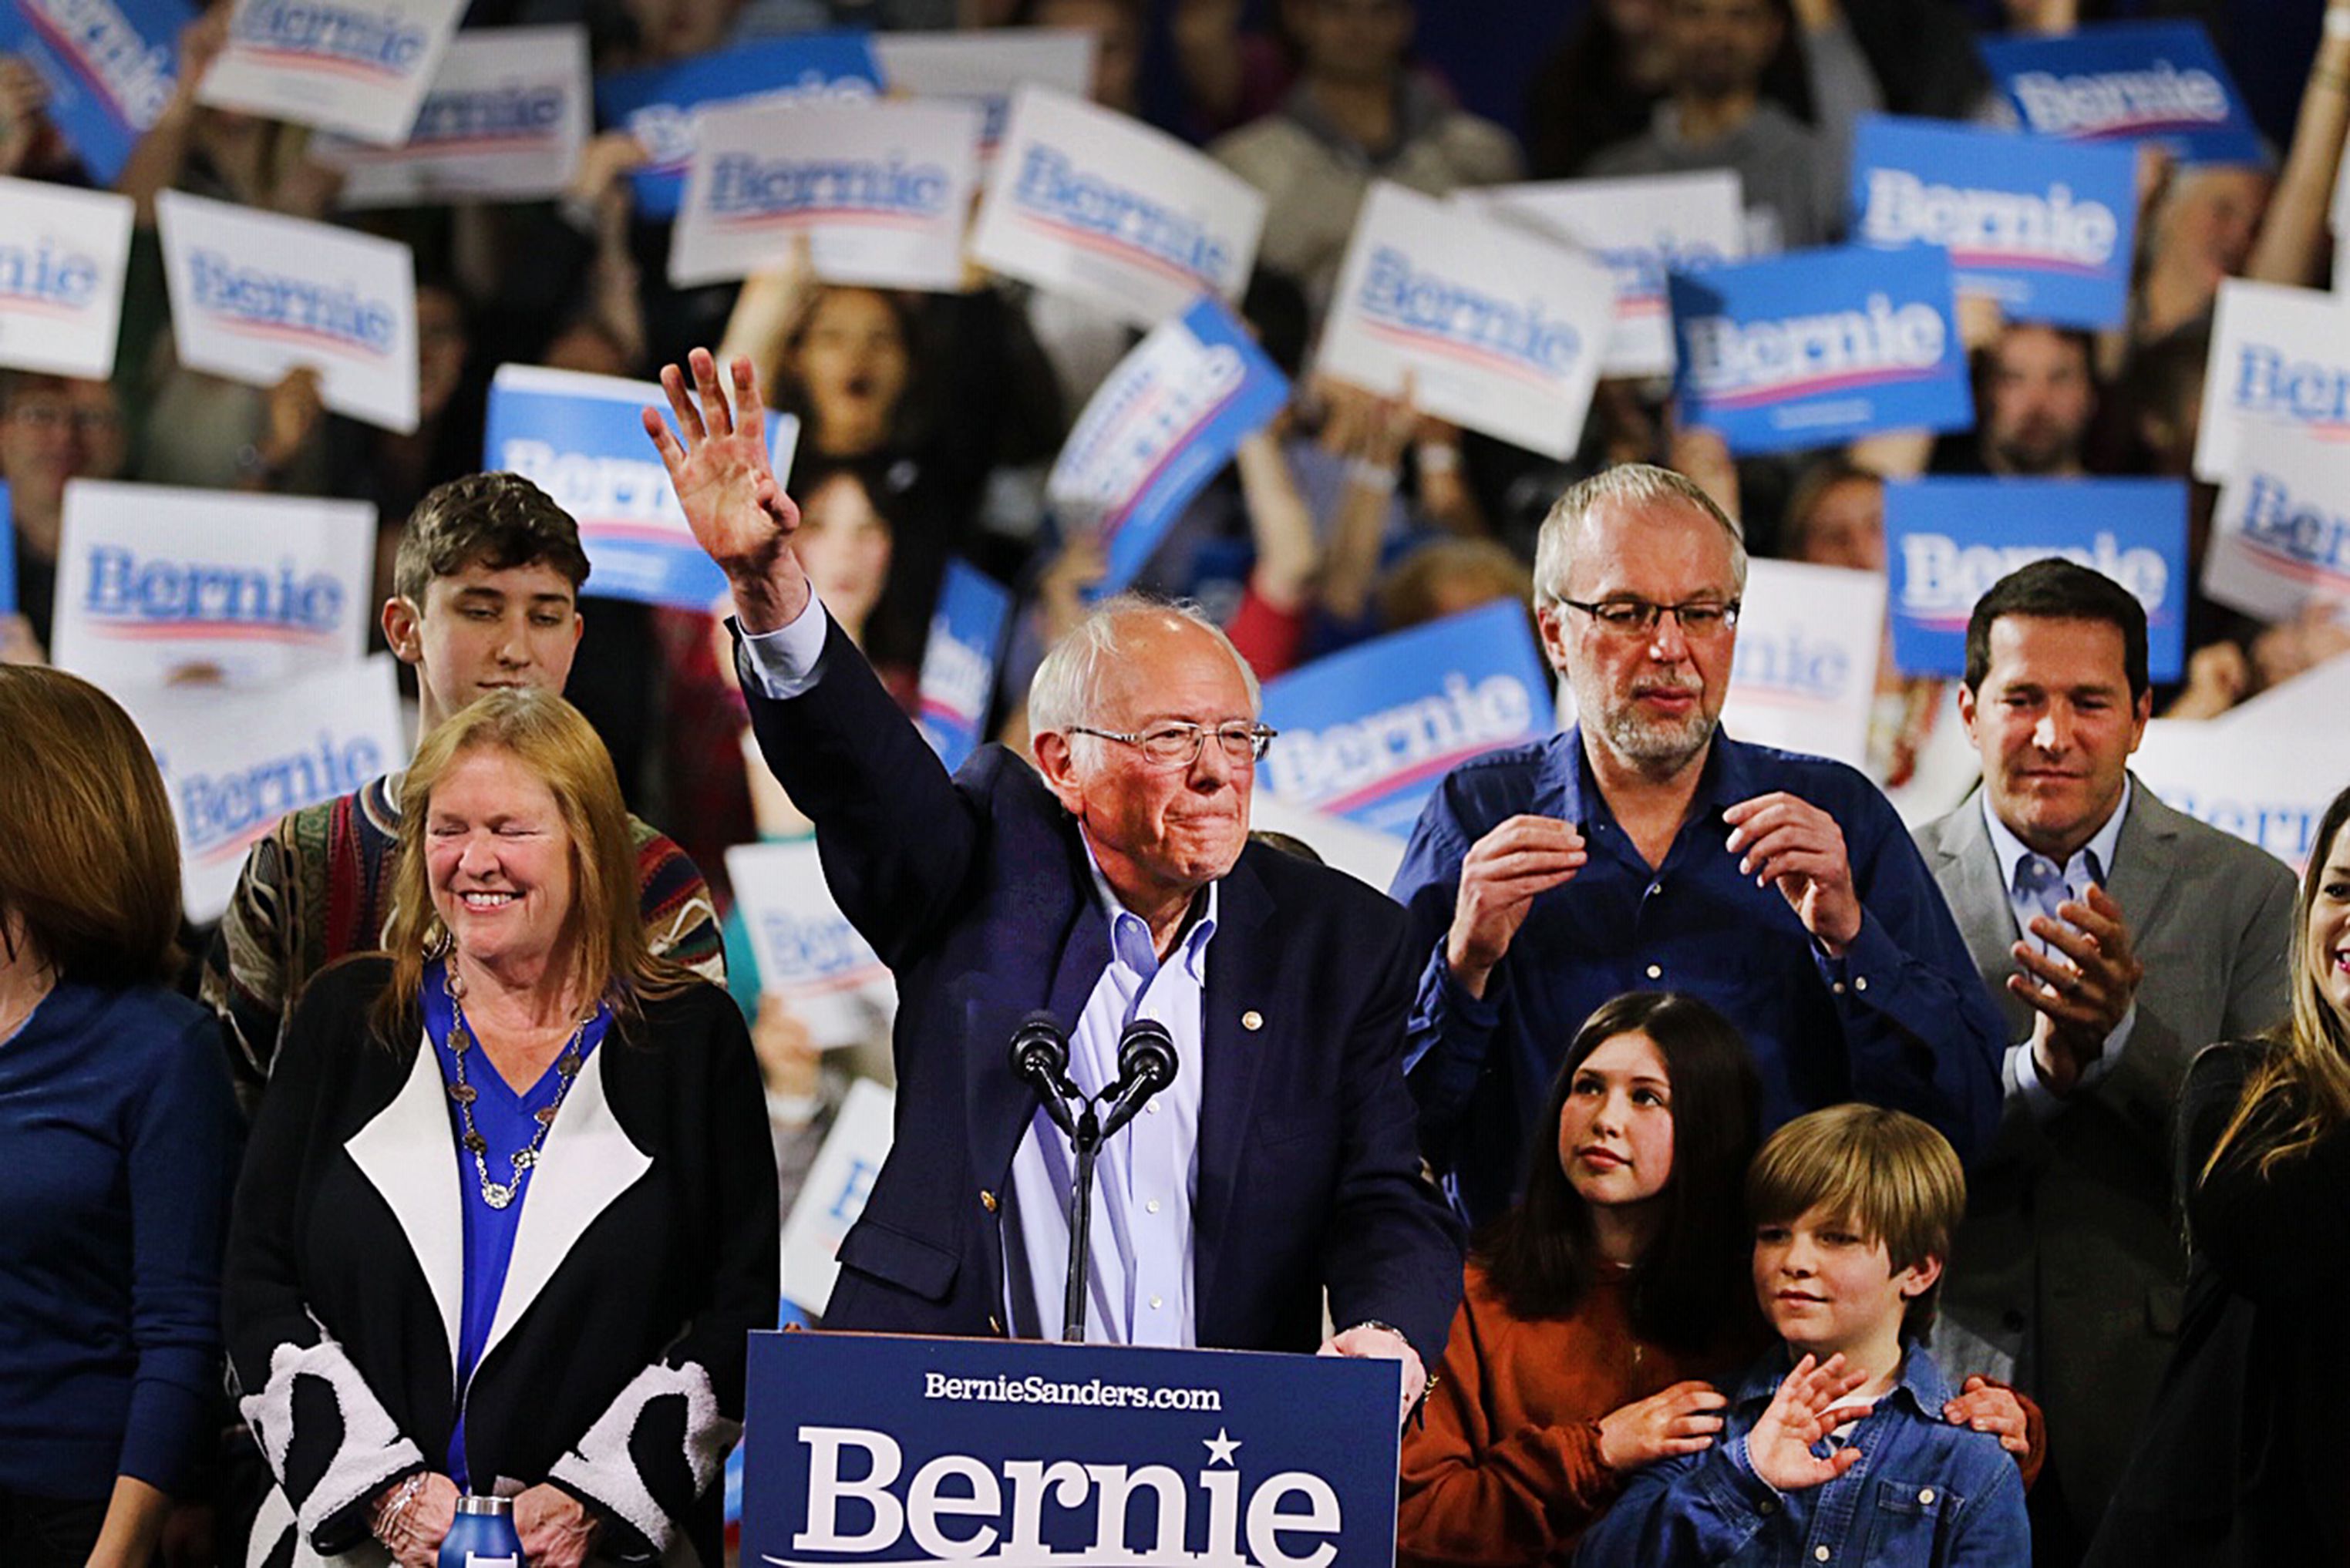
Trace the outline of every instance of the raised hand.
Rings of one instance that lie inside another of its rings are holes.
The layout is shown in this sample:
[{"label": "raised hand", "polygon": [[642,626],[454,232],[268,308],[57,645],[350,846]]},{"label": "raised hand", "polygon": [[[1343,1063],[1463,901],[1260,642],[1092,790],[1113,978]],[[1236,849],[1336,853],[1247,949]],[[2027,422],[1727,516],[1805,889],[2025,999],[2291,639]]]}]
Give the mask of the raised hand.
[{"label": "raised hand", "polygon": [[741,623],[746,632],[775,631],[796,618],[812,592],[788,541],[799,524],[798,511],[775,478],[767,451],[764,407],[749,359],[738,357],[732,365],[733,400],[720,383],[715,361],[707,350],[696,348],[689,356],[692,391],[676,365],[664,366],[660,377],[678,427],[675,434],[654,409],[642,410],[643,427],[660,452],[694,537],[728,577]]},{"label": "raised hand", "polygon": [[1455,914],[1447,940],[1446,961],[1456,982],[1481,998],[1492,969],[1499,964],[1523,922],[1536,896],[1572,879],[1588,858],[1583,837],[1572,824],[1550,817],[1523,815],[1507,819],[1481,837],[1463,858]]},{"label": "raised hand", "polygon": [[1790,793],[1775,792],[1736,804],[1723,813],[1734,829],[1727,840],[1730,852],[1742,854],[1740,872],[1778,888],[1807,930],[1836,957],[1857,937],[1862,922],[1862,908],[1854,884],[1846,844],[1840,827],[1827,813]]},{"label": "raised hand", "polygon": [[1835,1479],[1860,1461],[1860,1450],[1848,1445],[1822,1459],[1812,1449],[1834,1428],[1825,1415],[1832,1405],[1866,1381],[1865,1374],[1848,1369],[1841,1353],[1822,1363],[1806,1354],[1781,1384],[1771,1403],[1746,1438],[1748,1459],[1756,1476],[1780,1492],[1813,1488]]},{"label": "raised hand", "polygon": [[1725,1397],[1706,1382],[1692,1380],[1676,1384],[1645,1399],[1618,1408],[1599,1420],[1599,1457],[1609,1468],[1621,1473],[1671,1456],[1697,1452],[1710,1446],[1724,1424],[1719,1413],[1728,1403]]}]

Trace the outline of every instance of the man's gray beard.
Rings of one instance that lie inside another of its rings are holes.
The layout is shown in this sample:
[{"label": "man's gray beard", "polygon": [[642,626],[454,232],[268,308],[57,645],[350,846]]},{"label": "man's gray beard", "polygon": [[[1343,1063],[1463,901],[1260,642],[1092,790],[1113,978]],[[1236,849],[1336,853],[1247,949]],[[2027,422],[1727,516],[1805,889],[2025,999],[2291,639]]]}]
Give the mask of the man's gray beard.
[{"label": "man's gray beard", "polygon": [[1719,716],[1697,712],[1679,722],[1647,722],[1628,709],[1606,716],[1603,728],[1611,749],[1623,760],[1648,768],[1674,771],[1700,754],[1712,739],[1719,723]]}]

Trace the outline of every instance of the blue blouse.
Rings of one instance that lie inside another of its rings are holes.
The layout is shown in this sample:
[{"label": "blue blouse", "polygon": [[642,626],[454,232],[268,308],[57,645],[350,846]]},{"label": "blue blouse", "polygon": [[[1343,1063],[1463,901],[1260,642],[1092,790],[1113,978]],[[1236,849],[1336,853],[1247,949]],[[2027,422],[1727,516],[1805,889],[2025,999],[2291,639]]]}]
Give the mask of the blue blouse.
[{"label": "blue blouse", "polygon": [[[460,1170],[464,1257],[457,1365],[458,1387],[464,1389],[485,1347],[496,1314],[529,1185],[530,1170],[515,1171],[510,1157],[530,1146],[538,1130],[537,1112],[555,1104],[565,1085],[559,1066],[552,1063],[529,1088],[517,1094],[487,1059],[467,1024],[468,1051],[463,1080],[473,1090],[473,1124],[488,1147],[483,1157],[491,1182],[513,1181],[515,1199],[502,1210],[487,1202],[473,1156],[463,1146],[463,1110],[453,1097],[448,1103],[454,1152]],[[455,1013],[445,986],[445,965],[435,961],[425,971],[421,1000],[424,1025],[436,1053],[444,1083],[453,1087],[461,1081],[457,1058],[449,1044]],[[462,1393],[446,1457],[446,1472],[461,1490],[472,1490],[465,1457],[465,1421]],[[605,1035],[611,1015],[601,1002],[578,1040],[582,1064]]]}]

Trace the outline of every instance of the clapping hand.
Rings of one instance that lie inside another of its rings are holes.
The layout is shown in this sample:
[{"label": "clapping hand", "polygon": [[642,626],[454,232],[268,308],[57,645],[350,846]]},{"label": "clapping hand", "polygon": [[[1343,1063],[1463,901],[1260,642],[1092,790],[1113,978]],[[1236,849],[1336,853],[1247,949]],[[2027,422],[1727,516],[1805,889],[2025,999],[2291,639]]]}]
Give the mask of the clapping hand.
[{"label": "clapping hand", "polygon": [[1836,957],[1859,935],[1863,914],[1842,831],[1830,814],[1790,793],[1775,792],[1736,804],[1723,812],[1733,829],[1727,841],[1729,851],[1742,855],[1740,872],[1777,887],[1809,933]]},{"label": "clapping hand", "polygon": [[1848,1445],[1823,1458],[1813,1448],[1835,1428],[1826,1414],[1833,1405],[1865,1382],[1865,1374],[1848,1369],[1841,1353],[1822,1363],[1806,1354],[1781,1384],[1771,1403],[1746,1438],[1748,1459],[1756,1476],[1780,1492],[1822,1486],[1860,1462],[1860,1450]]},{"label": "clapping hand", "polygon": [[2104,888],[2091,884],[2082,899],[2059,903],[2056,919],[2042,914],[2031,919],[2028,931],[2054,950],[2045,954],[2025,941],[2011,948],[2021,971],[2007,978],[2008,989],[2038,1012],[2032,1044],[2035,1067],[2049,1088],[2061,1096],[2076,1085],[2085,1068],[2102,1055],[2106,1042],[2128,1012],[2143,975],[2120,905]]},{"label": "clapping hand", "polygon": [[775,478],[766,446],[764,410],[749,359],[739,356],[732,365],[733,400],[720,384],[716,364],[708,350],[696,348],[689,356],[692,392],[678,366],[664,366],[660,377],[678,428],[675,434],[653,408],[642,410],[643,426],[660,453],[696,541],[727,576],[743,628],[753,633],[777,630],[798,617],[812,591],[788,541],[800,524],[798,510]]}]

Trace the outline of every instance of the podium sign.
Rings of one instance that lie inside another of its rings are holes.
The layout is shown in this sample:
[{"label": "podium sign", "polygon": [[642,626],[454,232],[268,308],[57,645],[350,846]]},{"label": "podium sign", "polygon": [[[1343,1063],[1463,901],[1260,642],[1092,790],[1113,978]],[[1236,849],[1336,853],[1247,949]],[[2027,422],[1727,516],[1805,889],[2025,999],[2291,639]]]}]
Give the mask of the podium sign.
[{"label": "podium sign", "polygon": [[750,1335],[742,1562],[781,1568],[983,1562],[1036,1567],[1115,1563],[1131,1568],[1375,1568],[1393,1563],[1397,1498],[1399,1366],[1393,1362],[1343,1357],[835,1334],[760,1333]]}]

